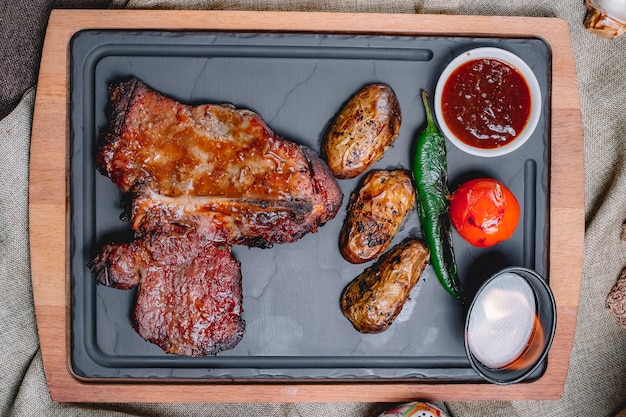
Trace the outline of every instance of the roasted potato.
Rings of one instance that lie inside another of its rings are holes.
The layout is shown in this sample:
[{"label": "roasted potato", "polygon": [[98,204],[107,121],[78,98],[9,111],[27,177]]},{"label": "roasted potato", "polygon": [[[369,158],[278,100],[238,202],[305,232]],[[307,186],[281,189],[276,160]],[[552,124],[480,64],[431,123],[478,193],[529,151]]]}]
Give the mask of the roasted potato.
[{"label": "roasted potato", "polygon": [[351,195],[347,210],[347,214],[340,234],[339,243],[340,252],[347,261],[354,263],[363,263],[374,259],[387,249],[393,238],[398,232],[409,212],[413,209],[416,199],[416,195],[409,171],[402,169],[394,170],[378,170],[369,172],[365,177],[359,188]]},{"label": "roasted potato", "polygon": [[376,263],[368,268],[347,285],[342,294],[340,302],[341,309],[345,317],[351,322],[355,329],[362,333],[380,333],[389,327],[401,311],[411,291],[418,281],[429,260],[430,253],[428,248],[421,240],[410,238],[400,243],[381,256]]},{"label": "roasted potato", "polygon": [[336,117],[322,144],[322,153],[331,171],[337,178],[344,179],[353,178],[363,173],[375,162],[381,158],[386,150],[392,146],[399,132],[401,123],[401,112],[398,100],[394,92],[388,85],[378,83],[369,85],[364,88],[351,97]]}]

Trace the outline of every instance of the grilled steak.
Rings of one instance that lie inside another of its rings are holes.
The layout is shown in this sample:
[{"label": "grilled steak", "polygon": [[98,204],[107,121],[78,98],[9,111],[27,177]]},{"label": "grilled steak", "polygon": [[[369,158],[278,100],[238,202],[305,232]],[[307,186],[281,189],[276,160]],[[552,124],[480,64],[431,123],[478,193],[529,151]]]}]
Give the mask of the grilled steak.
[{"label": "grilled steak", "polygon": [[106,245],[91,263],[92,273],[100,284],[122,289],[140,287],[132,321],[134,327],[142,337],[158,345],[166,352],[190,356],[203,356],[234,347],[243,335],[241,276],[239,263],[231,256],[230,246],[236,244],[263,247],[294,241],[333,218],[341,205],[342,193],[325,163],[310,149],[282,139],[275,135],[257,114],[228,105],[211,105],[187,106],[153,91],[136,78],[110,87],[110,125],[98,150],[96,163],[99,170],[133,198],[130,217],[135,236],[134,242]]},{"label": "grilled steak", "polygon": [[173,227],[166,233],[155,234],[145,239],[137,239],[130,243],[106,245],[91,265],[95,278],[102,284],[124,290],[139,285],[132,321],[134,328],[143,338],[161,347],[165,352],[188,356],[199,357],[217,353],[222,350],[233,348],[244,335],[244,322],[241,317],[242,307],[242,293],[240,265],[231,255],[230,248],[202,239],[195,230]]},{"label": "grilled steak", "polygon": [[162,95],[135,78],[111,87],[111,125],[97,156],[97,167],[124,191],[134,193],[131,221],[133,230],[142,233],[153,232],[165,223],[193,224],[201,234],[214,241],[263,247],[296,240],[334,217],[341,205],[342,193],[324,162],[310,149],[279,138],[256,113],[226,105],[207,104],[190,107]]}]

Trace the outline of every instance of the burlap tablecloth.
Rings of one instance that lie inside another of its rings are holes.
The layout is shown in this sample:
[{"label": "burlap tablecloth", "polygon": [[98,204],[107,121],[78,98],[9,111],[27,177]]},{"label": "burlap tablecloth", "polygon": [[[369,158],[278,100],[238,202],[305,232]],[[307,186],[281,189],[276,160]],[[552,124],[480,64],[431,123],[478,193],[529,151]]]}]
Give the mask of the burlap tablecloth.
[{"label": "burlap tablecloth", "polygon": [[[462,1],[350,0],[323,1],[315,0],[180,0],[113,1],[101,0],[88,5],[93,7],[234,9],[238,10],[315,10],[347,12],[427,13],[542,16],[565,18],[569,22],[576,60],[584,127],[586,236],[582,290],[575,341],[563,398],[555,401],[475,402],[445,404],[451,416],[613,416],[626,404],[626,330],[619,327],[604,307],[605,297],[626,264],[626,246],[619,241],[621,225],[626,216],[626,148],[626,35],[615,40],[606,40],[588,32],[581,26],[585,12],[583,0],[521,1],[467,0]],[[48,394],[38,344],[32,297],[29,261],[27,202],[30,127],[40,52],[48,13],[52,7],[87,7],[77,0],[55,1],[11,2],[7,0],[0,7],[0,154],[0,353],[0,414],[20,416],[45,415],[89,415],[98,416],[129,415],[164,416],[376,416],[391,404],[346,403],[246,404],[132,404],[81,405],[52,403]]]}]

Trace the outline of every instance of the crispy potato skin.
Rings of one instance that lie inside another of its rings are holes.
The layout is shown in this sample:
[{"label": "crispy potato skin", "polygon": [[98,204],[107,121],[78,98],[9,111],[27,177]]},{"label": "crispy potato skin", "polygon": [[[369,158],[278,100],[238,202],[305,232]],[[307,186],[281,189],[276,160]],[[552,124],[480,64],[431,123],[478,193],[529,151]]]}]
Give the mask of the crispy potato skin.
[{"label": "crispy potato skin", "polygon": [[398,232],[406,217],[413,208],[416,201],[416,194],[409,171],[402,169],[394,170],[378,170],[369,172],[365,177],[359,188],[351,195],[347,210],[347,214],[340,235],[339,246],[342,256],[351,263],[363,263],[374,259],[387,249],[393,238]]},{"label": "crispy potato skin", "polygon": [[345,317],[351,322],[355,329],[362,333],[380,333],[389,327],[401,311],[411,291],[418,281],[429,260],[430,252],[426,245],[420,240],[410,238],[397,245],[381,256],[377,262],[368,268],[347,285],[342,294],[340,302],[341,309]]},{"label": "crispy potato skin", "polygon": [[322,154],[335,177],[342,179],[354,178],[366,171],[368,167],[381,158],[386,150],[392,146],[399,132],[401,124],[401,112],[398,100],[393,90],[386,84],[370,84],[351,97],[336,117],[322,144]]}]

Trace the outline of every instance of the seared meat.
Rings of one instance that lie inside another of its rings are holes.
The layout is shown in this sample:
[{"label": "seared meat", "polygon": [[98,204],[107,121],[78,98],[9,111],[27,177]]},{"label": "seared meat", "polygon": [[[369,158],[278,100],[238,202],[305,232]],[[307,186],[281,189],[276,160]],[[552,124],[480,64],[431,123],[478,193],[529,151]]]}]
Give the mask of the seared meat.
[{"label": "seared meat", "polygon": [[341,205],[342,193],[327,167],[315,153],[306,147],[278,138],[256,113],[226,105],[205,104],[191,107],[161,95],[135,78],[111,87],[111,123],[97,156],[97,167],[125,192],[132,191],[134,196],[131,221],[133,230],[142,234],[155,231],[165,223],[178,223],[194,225],[200,233],[215,241],[264,247],[296,240],[334,217]]},{"label": "seared meat", "polygon": [[165,352],[197,357],[213,354],[232,348],[239,342],[244,333],[244,322],[242,318],[242,293],[240,265],[231,255],[230,248],[204,239],[194,230],[172,227],[165,233],[156,234],[144,239],[137,239],[130,243],[106,245],[91,265],[95,277],[101,284],[120,289],[127,289],[139,285],[137,300],[133,314],[132,323],[137,332],[145,339],[160,346]]},{"label": "seared meat", "polygon": [[97,167],[126,193],[132,193],[131,226],[137,239],[131,243],[106,245],[90,265],[94,276],[101,284],[122,289],[140,286],[133,316],[133,326],[142,337],[158,345],[166,352],[190,356],[203,356],[234,347],[244,334],[240,264],[231,256],[230,245],[239,244],[264,247],[296,240],[334,217],[341,205],[342,193],[325,163],[309,148],[278,138],[257,114],[228,105],[211,105],[187,106],[153,91],[136,78],[110,87],[110,125],[97,153]]}]

